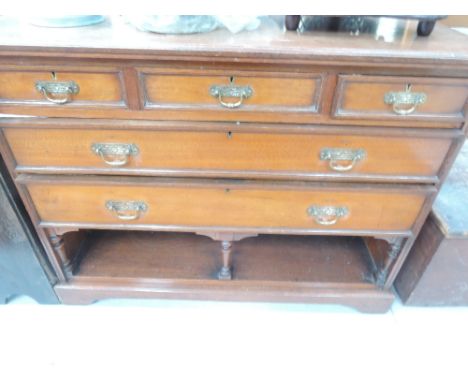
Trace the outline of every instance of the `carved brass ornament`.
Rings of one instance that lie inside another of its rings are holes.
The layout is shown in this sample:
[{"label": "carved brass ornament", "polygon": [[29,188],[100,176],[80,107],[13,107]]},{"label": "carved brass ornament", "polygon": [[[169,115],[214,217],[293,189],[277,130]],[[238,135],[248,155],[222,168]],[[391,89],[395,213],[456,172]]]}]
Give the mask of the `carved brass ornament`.
[{"label": "carved brass ornament", "polygon": [[[350,171],[354,167],[357,162],[362,160],[366,157],[367,153],[364,149],[358,149],[336,148],[324,148],[320,150],[320,160],[328,161],[330,168],[335,171],[342,172]],[[346,166],[341,162],[349,162]]]},{"label": "carved brass ornament", "polygon": [[[210,94],[214,97],[218,99],[219,103],[224,107],[232,109],[233,108],[237,108],[241,106],[244,100],[252,96],[253,95],[253,91],[252,87],[248,85],[244,86],[238,86],[233,83],[234,79],[232,77],[229,85],[215,85],[211,86],[210,90]],[[238,98],[239,100],[235,102],[226,102],[224,98]]]},{"label": "carved brass ornament", "polygon": [[99,155],[106,164],[116,167],[123,166],[127,164],[130,156],[135,156],[139,154],[139,150],[138,146],[134,144],[122,143],[93,143],[91,146],[91,151],[97,155]]},{"label": "carved brass ornament", "polygon": [[349,210],[347,207],[337,206],[325,206],[311,205],[307,210],[308,215],[314,218],[315,222],[321,225],[333,225],[337,223],[340,218],[345,217],[349,215]]},{"label": "carved brass ornament", "polygon": [[[73,81],[36,81],[35,86],[36,90],[43,94],[46,99],[51,102],[57,104],[64,104],[70,101],[72,95],[78,94],[80,89],[77,83]],[[66,95],[61,98],[56,98],[55,95]]]},{"label": "carved brass ornament", "polygon": [[141,214],[147,211],[148,207],[146,203],[142,201],[118,201],[110,200],[105,203],[105,207],[110,211],[114,212],[119,219],[128,221],[131,220],[135,220],[139,218]]},{"label": "carved brass ornament", "polygon": [[424,104],[427,100],[427,95],[422,92],[411,92],[411,85],[407,83],[405,91],[395,92],[389,92],[384,95],[384,101],[385,103],[393,106],[393,110],[396,114],[401,115],[408,115],[414,112],[419,104]]}]

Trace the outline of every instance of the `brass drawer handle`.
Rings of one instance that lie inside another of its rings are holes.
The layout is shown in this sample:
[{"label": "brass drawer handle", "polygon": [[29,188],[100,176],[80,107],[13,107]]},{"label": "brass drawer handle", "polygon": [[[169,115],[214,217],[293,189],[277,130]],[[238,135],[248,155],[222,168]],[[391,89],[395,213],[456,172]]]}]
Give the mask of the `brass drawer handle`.
[{"label": "brass drawer handle", "polygon": [[140,218],[141,214],[147,211],[148,207],[146,203],[142,201],[116,201],[110,200],[105,203],[106,208],[114,213],[119,219],[127,221],[134,220]]},{"label": "brass drawer handle", "polygon": [[118,143],[95,143],[91,145],[91,151],[97,155],[99,155],[105,163],[109,165],[114,167],[123,166],[127,164],[130,156],[134,156],[139,154],[139,150],[138,146],[134,144]]},{"label": "brass drawer handle", "polygon": [[[232,109],[241,106],[244,100],[252,96],[254,90],[249,86],[239,86],[232,84],[226,85],[215,85],[211,86],[210,90],[210,94],[214,97],[218,99],[219,103],[224,107]],[[226,102],[224,99],[227,98],[239,98],[238,102]]]},{"label": "brass drawer handle", "polygon": [[421,93],[411,92],[411,85],[407,83],[405,91],[395,92],[389,92],[384,95],[384,101],[385,103],[393,106],[393,110],[396,114],[401,115],[408,115],[414,112],[419,104],[424,104],[427,100],[427,95],[421,91]]},{"label": "brass drawer handle", "polygon": [[337,223],[340,218],[344,217],[349,215],[349,209],[346,207],[324,206],[312,205],[307,210],[308,215],[314,218],[315,222],[321,225],[333,225]]},{"label": "brass drawer handle", "polygon": [[[70,101],[72,95],[79,93],[79,87],[77,83],[73,81],[65,81],[61,82],[57,81],[36,81],[35,86],[36,90],[42,93],[47,100],[53,103],[58,104],[64,104]],[[54,95],[65,95],[65,96],[61,98],[55,98]]]},{"label": "brass drawer handle", "polygon": [[[359,161],[363,160],[367,155],[365,149],[356,149],[334,148],[323,148],[320,152],[320,160],[324,160],[328,161],[330,168],[335,171],[342,172],[350,171],[355,165]],[[339,162],[350,162],[346,165]]]}]

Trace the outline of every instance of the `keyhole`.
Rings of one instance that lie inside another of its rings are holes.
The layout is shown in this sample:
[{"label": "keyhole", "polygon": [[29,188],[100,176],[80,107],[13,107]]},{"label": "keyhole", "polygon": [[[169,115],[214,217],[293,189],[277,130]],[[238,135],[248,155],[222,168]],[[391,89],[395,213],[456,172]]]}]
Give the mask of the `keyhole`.
[{"label": "keyhole", "polygon": [[52,78],[54,80],[56,80],[57,79],[56,74],[56,72],[54,71],[51,72]]},{"label": "keyhole", "polygon": [[231,84],[234,82],[234,76],[230,76],[229,80]]},{"label": "keyhole", "polygon": [[408,83],[407,85],[406,83],[406,92],[410,92],[411,90],[412,85]]},{"label": "keyhole", "polygon": [[231,133],[233,132],[229,131],[227,133],[227,138],[230,139],[231,139],[233,134]]}]

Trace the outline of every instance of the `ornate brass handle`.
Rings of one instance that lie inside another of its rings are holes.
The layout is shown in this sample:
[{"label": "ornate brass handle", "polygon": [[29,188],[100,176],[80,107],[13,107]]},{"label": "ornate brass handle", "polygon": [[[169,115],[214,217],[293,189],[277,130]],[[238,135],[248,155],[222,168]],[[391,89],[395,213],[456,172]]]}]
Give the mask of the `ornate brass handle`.
[{"label": "ornate brass handle", "polygon": [[[323,148],[320,152],[320,160],[324,160],[328,161],[330,168],[335,171],[342,172],[350,171],[355,165],[358,161],[363,160],[366,156],[366,151],[362,149],[356,149],[334,148]],[[348,162],[347,166],[339,162]]]},{"label": "ornate brass handle", "polygon": [[315,222],[321,225],[332,225],[336,224],[341,217],[348,216],[350,210],[346,207],[326,206],[311,205],[307,210],[308,215],[314,218]]},{"label": "ornate brass handle", "polygon": [[[61,82],[57,81],[37,81],[35,84],[35,88],[44,95],[45,98],[49,101],[56,104],[65,104],[71,100],[71,95],[78,94],[80,89],[77,83],[73,81],[65,81]],[[65,95],[65,96],[61,98],[56,98],[52,95]]]},{"label": "ornate brass handle", "polygon": [[110,200],[105,203],[106,208],[110,211],[114,212],[116,216],[120,219],[125,221],[134,220],[138,219],[141,215],[141,213],[145,212],[149,209],[146,203],[142,201],[116,201]]},{"label": "ornate brass handle", "polygon": [[127,164],[130,156],[138,155],[140,149],[135,144],[117,143],[93,143],[91,147],[92,152],[100,156],[105,163],[109,165],[114,167],[123,166]]},{"label": "ornate brass handle", "polygon": [[[249,86],[239,86],[232,84],[226,85],[215,85],[211,86],[210,90],[210,94],[214,97],[218,99],[219,103],[224,107],[232,109],[241,106],[244,100],[252,96],[254,90]],[[239,98],[238,102],[226,102],[224,99],[227,98]]]},{"label": "ornate brass handle", "polygon": [[405,91],[395,92],[389,92],[384,95],[384,101],[385,103],[393,106],[393,110],[396,114],[401,115],[408,115],[414,112],[419,104],[424,104],[427,100],[427,95],[424,93],[419,93],[411,92],[411,85],[407,83]]}]

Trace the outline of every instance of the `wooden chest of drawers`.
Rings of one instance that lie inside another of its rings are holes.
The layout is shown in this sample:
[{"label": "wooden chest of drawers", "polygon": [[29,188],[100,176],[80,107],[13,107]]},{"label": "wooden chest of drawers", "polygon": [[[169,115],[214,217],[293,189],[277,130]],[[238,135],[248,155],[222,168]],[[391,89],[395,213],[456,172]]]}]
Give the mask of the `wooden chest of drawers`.
[{"label": "wooden chest of drawers", "polygon": [[[138,33],[125,24],[90,27],[83,33],[67,30],[49,44],[50,31],[35,28],[34,38],[15,24],[0,26],[0,113],[32,117],[9,117],[0,121],[0,147],[58,276],[57,293],[65,303],[89,302],[106,297],[166,297],[343,303],[365,311],[386,311],[393,300],[392,284],[465,137],[468,90],[468,55],[467,38],[441,26],[427,39],[420,39],[400,45],[374,41],[368,38],[324,34],[314,37],[287,32],[267,22],[257,31],[230,36],[224,30],[196,36],[162,36]],[[117,43],[114,37],[124,33],[126,38]]]}]

